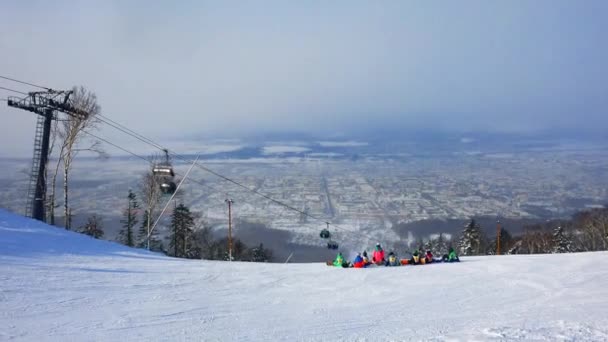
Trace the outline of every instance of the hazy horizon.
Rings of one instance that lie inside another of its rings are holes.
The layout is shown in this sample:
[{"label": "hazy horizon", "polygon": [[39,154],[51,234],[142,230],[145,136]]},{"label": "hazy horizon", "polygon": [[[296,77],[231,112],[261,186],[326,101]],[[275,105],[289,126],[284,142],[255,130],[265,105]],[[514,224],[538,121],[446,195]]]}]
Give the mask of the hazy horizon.
[{"label": "hazy horizon", "polygon": [[[173,140],[188,137],[241,138],[254,135],[297,132],[317,136],[353,137],[388,132],[422,132],[543,134],[605,137],[607,110],[608,47],[604,36],[608,29],[608,2],[536,1],[432,3],[340,1],[329,3],[240,2],[236,3],[190,2],[159,4],[111,1],[91,3],[73,2],[7,1],[0,5],[0,46],[5,53],[0,60],[0,74],[58,89],[81,84],[97,93],[103,114],[155,140]],[[0,129],[3,156],[31,154],[36,115],[8,107],[0,101],[0,113],[6,122]],[[104,126],[99,134],[119,142],[129,141],[120,134]],[[37,90],[1,79],[0,86],[26,91]],[[0,89],[0,98],[16,95]]]}]

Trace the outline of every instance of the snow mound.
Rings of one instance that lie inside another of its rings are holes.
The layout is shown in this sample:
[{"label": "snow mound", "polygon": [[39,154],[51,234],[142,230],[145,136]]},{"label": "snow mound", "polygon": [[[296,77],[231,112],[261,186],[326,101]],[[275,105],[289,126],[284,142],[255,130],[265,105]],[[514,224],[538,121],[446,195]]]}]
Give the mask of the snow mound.
[{"label": "snow mound", "polygon": [[471,257],[458,264],[442,264],[388,268],[340,269],[318,264],[273,264],[233,263],[175,259],[94,239],[0,211],[0,340],[47,341],[158,341],[192,340],[231,341],[327,341],[383,341],[388,340],[411,341],[608,341],[608,253],[517,256]]},{"label": "snow mound", "polygon": [[117,243],[101,240],[97,240],[84,234],[80,234],[56,227],[50,226],[39,221],[12,214],[0,208],[0,256],[46,256],[66,254],[79,255],[138,255],[144,257],[161,257],[157,254],[139,249],[133,249]]}]

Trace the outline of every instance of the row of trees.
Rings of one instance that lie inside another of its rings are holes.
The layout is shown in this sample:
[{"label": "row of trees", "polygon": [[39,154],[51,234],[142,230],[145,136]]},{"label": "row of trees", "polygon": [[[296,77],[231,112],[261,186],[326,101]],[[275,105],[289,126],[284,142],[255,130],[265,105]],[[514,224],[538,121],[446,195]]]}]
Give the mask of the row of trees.
[{"label": "row of trees", "polygon": [[[170,223],[169,246],[168,255],[182,258],[216,260],[229,260],[228,237],[219,238],[215,238],[211,227],[202,222],[196,230],[195,217],[188,207],[182,204],[175,207]],[[232,243],[232,260],[242,261],[263,262],[271,261],[272,256],[272,252],[261,244],[252,248],[248,247],[244,242],[237,238],[233,238]]]},{"label": "row of trees", "polygon": [[439,234],[438,236],[429,238],[428,240],[417,240],[412,247],[414,247],[414,250],[423,251],[431,250],[434,253],[438,255],[443,255],[448,253],[449,249],[452,245],[451,240],[443,234]]},{"label": "row of trees", "polygon": [[[119,233],[117,241],[130,247],[147,248],[149,242],[151,250],[164,252],[168,255],[181,258],[217,260],[229,260],[228,242],[227,237],[215,239],[212,228],[202,222],[197,225],[197,215],[191,212],[189,208],[183,204],[175,205],[168,227],[168,233],[165,239],[169,248],[165,249],[164,245],[159,237],[158,230],[150,230],[150,219],[149,210],[143,210],[141,222],[139,219],[141,208],[136,194],[130,189],[127,196],[127,206],[123,212],[123,216],[121,220],[122,228]],[[232,260],[262,262],[266,262],[272,260],[272,251],[261,245],[253,247],[249,247],[237,237],[232,240]],[[100,238],[104,236],[101,219],[94,214],[78,231],[96,238]]]},{"label": "row of trees", "polygon": [[[526,226],[522,235],[514,237],[506,229],[502,228],[500,234],[501,254],[526,254],[559,253],[608,250],[608,208],[597,208],[591,210],[583,211],[576,214],[569,220],[561,220],[549,221],[545,223]],[[465,227],[461,235],[457,246],[461,255],[473,255],[496,254],[496,237],[489,239],[475,220],[471,220]]]},{"label": "row of trees", "polygon": [[[458,240],[457,248],[460,255],[473,255],[496,254],[498,248],[496,235],[490,240],[479,225],[473,218],[465,227]],[[500,246],[501,254],[507,254],[509,250],[513,247],[515,240],[509,231],[503,227],[500,228]]]},{"label": "row of trees", "polygon": [[[200,258],[210,260],[229,260],[228,237],[216,238],[214,236],[212,228],[208,226],[204,226],[195,233],[196,239],[200,247]],[[238,238],[232,238],[232,260],[242,261],[263,262],[272,260],[273,256],[272,250],[265,248],[263,244],[252,247],[248,246]]]}]

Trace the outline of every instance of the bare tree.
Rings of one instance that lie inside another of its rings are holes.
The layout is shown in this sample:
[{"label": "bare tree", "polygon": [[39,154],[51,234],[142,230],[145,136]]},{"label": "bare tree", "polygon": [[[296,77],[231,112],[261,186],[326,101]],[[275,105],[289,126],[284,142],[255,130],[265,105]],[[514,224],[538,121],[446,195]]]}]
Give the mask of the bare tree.
[{"label": "bare tree", "polygon": [[87,223],[80,228],[80,232],[87,235],[91,236],[96,239],[100,239],[104,234],[102,222],[101,218],[94,214],[88,218]]},{"label": "bare tree", "polygon": [[599,208],[578,213],[573,219],[576,229],[580,230],[581,235],[579,239],[582,250],[589,251],[605,250],[608,249],[608,208]]},{"label": "bare tree", "polygon": [[73,88],[73,93],[70,98],[70,101],[73,106],[88,113],[86,118],[68,116],[65,120],[60,123],[58,133],[61,143],[61,152],[60,157],[63,167],[64,216],[65,220],[65,228],[69,229],[70,216],[69,201],[69,173],[71,170],[73,161],[79,151],[90,151],[95,153],[104,158],[106,155],[101,146],[100,142],[94,141],[89,147],[83,148],[79,148],[78,146],[82,139],[83,133],[86,129],[94,129],[99,122],[97,116],[100,112],[100,107],[97,103],[97,98],[94,93],[81,86]]},{"label": "bare tree", "polygon": [[[141,198],[145,213],[144,217],[146,221],[142,223],[142,229],[145,225],[145,240],[141,241],[144,237],[144,233],[143,228],[140,234],[140,245],[144,246],[150,251],[150,236],[151,238],[150,230],[155,218],[156,210],[160,202],[162,195],[159,182],[150,168],[143,176],[140,185]],[[155,155],[150,158],[152,164],[161,159],[158,155]]]},{"label": "bare tree", "polygon": [[553,236],[551,232],[547,230],[545,226],[540,224],[535,225],[527,226],[524,234],[521,240],[521,247],[519,251],[520,254],[539,254],[550,253],[553,248]]},{"label": "bare tree", "polygon": [[[57,177],[61,163],[62,159],[63,152],[65,149],[65,144],[62,143],[59,151],[54,170],[51,177],[50,192],[47,193],[47,216],[49,220],[48,224],[55,225],[55,210],[56,206],[55,202],[56,196],[56,183]],[[53,127],[51,133],[51,140],[49,146],[49,156],[51,156],[53,152],[59,133],[59,129],[58,120],[53,120]],[[47,162],[47,166],[45,169],[46,172],[45,179],[48,180],[48,174],[49,170],[48,165],[51,161],[50,157]]]}]

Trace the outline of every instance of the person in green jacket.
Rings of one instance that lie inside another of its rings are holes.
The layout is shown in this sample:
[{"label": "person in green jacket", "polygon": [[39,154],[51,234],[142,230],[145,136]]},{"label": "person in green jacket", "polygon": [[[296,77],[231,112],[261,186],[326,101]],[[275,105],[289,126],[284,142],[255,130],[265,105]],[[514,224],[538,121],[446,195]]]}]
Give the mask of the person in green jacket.
[{"label": "person in green jacket", "polygon": [[449,254],[444,255],[443,257],[443,261],[446,262],[459,262],[459,259],[454,249],[454,248],[451,247],[449,250]]},{"label": "person in green jacket", "polygon": [[341,252],[339,252],[336,257],[333,263],[334,266],[339,267],[348,267],[348,262],[345,261],[343,257]]}]

